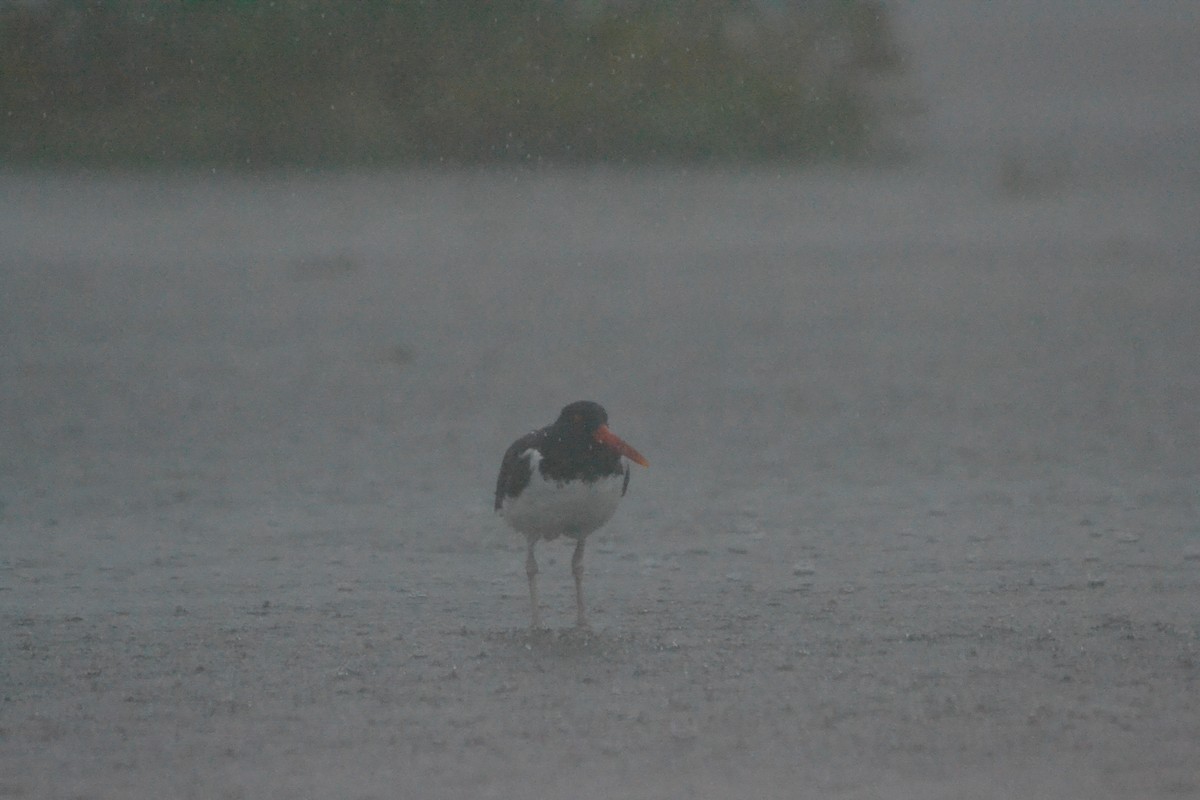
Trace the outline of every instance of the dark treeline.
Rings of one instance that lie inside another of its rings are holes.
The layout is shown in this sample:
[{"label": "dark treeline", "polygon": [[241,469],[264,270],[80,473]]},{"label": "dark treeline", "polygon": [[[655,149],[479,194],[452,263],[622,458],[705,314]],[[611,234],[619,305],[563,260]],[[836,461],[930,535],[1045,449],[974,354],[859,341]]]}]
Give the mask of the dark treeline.
[{"label": "dark treeline", "polygon": [[874,77],[898,68],[892,31],[881,5],[873,0],[621,2],[547,0],[391,2],[197,0],[167,3],[135,0],[0,2],[0,154],[7,163],[318,165],[405,163],[803,160],[862,156],[883,122],[870,90]]}]

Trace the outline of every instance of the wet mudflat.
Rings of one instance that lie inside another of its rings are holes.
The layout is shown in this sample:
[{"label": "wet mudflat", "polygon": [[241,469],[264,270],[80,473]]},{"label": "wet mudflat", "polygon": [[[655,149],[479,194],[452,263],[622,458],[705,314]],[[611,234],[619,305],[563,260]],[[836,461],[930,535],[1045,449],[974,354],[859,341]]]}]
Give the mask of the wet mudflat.
[{"label": "wet mudflat", "polygon": [[[1069,187],[1050,196],[1015,196],[964,175],[908,168],[892,171],[586,171],[246,177],[4,177],[3,552],[0,562],[0,795],[15,797],[575,796],[592,797],[1169,797],[1197,795],[1200,545],[1197,521],[1198,407],[1196,186]],[[529,634],[522,540],[490,512],[494,476],[506,444],[578,397],[603,401],[617,430],[647,456],[613,522],[590,539],[586,563],[593,631],[574,631],[569,546],[541,545],[545,631]]]}]

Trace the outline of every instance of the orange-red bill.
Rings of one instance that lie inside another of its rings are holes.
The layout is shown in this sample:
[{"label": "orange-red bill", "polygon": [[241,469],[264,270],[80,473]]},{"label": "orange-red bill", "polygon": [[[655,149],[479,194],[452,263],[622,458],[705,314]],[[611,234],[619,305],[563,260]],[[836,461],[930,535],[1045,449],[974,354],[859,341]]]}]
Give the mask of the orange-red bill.
[{"label": "orange-red bill", "polygon": [[615,434],[605,425],[601,425],[593,434],[596,441],[609,447],[638,464],[645,467],[649,466],[645,458],[635,449]]}]

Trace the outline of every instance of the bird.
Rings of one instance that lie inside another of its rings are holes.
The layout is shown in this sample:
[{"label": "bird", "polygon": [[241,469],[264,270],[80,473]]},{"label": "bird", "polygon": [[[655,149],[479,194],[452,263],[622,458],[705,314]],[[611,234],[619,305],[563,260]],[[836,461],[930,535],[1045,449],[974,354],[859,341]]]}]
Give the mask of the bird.
[{"label": "bird", "polygon": [[639,452],[609,429],[607,412],[598,402],[576,401],[564,407],[554,423],[518,438],[504,453],[496,486],[494,508],[514,530],[525,535],[527,542],[526,567],[532,611],[531,630],[538,631],[540,624],[535,546],[540,539],[551,540],[563,536],[576,541],[571,563],[576,595],[577,627],[588,629],[582,585],[585,537],[609,521],[629,486],[631,461],[647,468],[649,463]]}]

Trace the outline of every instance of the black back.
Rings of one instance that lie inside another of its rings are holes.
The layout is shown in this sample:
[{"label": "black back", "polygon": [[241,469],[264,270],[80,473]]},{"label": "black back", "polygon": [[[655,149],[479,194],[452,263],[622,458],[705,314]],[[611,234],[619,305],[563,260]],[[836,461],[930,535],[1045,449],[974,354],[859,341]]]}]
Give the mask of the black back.
[{"label": "black back", "polygon": [[530,459],[521,457],[530,448],[541,452],[539,471],[546,479],[564,482],[577,480],[593,482],[601,477],[624,474],[625,478],[622,494],[628,489],[629,469],[621,463],[621,455],[594,439],[595,430],[607,423],[607,414],[600,404],[589,401],[577,401],[563,408],[557,420],[551,425],[534,431],[516,440],[505,452],[497,483],[494,508],[499,511],[505,497],[516,497],[528,485],[532,475]]}]

